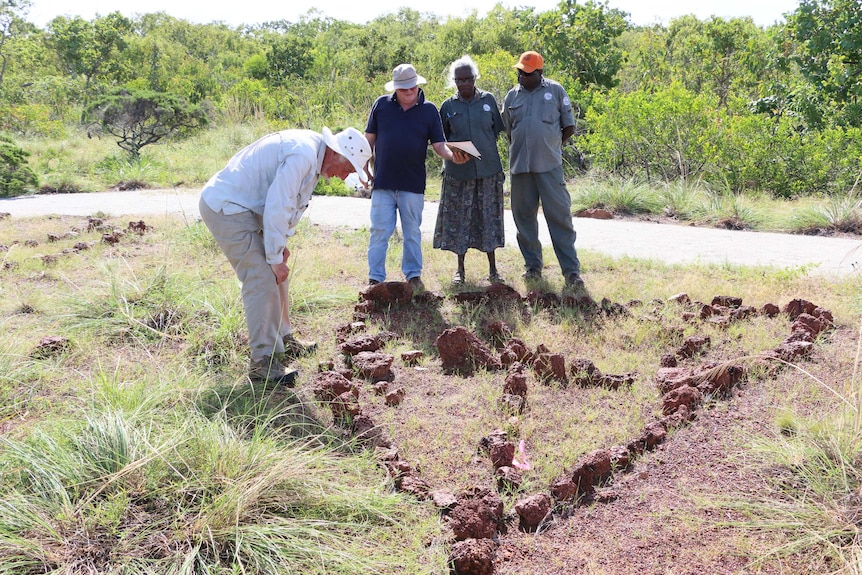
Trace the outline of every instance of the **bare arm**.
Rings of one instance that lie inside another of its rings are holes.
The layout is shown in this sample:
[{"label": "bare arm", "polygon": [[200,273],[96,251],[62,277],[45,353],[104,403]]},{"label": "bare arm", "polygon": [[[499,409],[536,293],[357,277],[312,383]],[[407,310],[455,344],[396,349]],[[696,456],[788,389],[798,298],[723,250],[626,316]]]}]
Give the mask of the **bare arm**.
[{"label": "bare arm", "polygon": [[375,160],[375,153],[376,133],[365,132],[365,137],[369,144],[372,153],[371,157],[367,163],[365,169],[369,188],[373,188],[374,178],[372,171]]},{"label": "bare arm", "polygon": [[460,151],[454,152],[446,146],[446,142],[438,142],[432,144],[435,153],[444,160],[453,162],[457,164],[462,164],[467,162],[470,158],[468,154]]},{"label": "bare arm", "polygon": [[574,133],[574,126],[568,126],[562,130],[562,143],[565,143]]}]

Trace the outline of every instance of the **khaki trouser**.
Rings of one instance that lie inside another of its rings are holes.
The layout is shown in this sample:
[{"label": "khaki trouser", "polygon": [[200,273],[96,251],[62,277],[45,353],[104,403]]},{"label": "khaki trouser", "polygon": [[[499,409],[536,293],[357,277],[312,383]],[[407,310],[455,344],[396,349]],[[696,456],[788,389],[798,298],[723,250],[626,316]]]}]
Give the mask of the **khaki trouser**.
[{"label": "khaki trouser", "polygon": [[292,332],[289,315],[288,280],[276,285],[275,275],[266,260],[262,234],[262,220],[250,210],[227,216],[222,212],[214,212],[201,198],[199,205],[201,217],[229,261],[242,285],[241,290],[251,351],[251,360],[256,361],[275,354],[285,352],[282,337]]}]

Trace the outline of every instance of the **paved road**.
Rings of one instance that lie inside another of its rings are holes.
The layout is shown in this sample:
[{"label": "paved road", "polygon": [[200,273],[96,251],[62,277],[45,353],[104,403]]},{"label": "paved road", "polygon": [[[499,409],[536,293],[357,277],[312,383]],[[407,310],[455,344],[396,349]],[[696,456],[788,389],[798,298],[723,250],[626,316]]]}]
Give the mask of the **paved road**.
[{"label": "paved road", "polygon": [[[854,239],[724,230],[678,225],[664,225],[636,221],[577,218],[574,223],[578,234],[577,246],[579,250],[591,250],[617,257],[624,256],[660,260],[670,263],[699,263],[751,265],[784,268],[814,265],[810,273],[831,278],[843,277],[862,272],[862,241]],[[197,190],[142,190],[136,191],[27,196],[0,200],[0,213],[9,213],[13,217],[33,217],[53,214],[87,216],[100,212],[114,216],[140,216],[178,213],[190,221],[198,219]],[[313,223],[357,228],[369,225],[369,199],[315,196],[305,216]],[[436,218],[437,203],[427,202],[423,216],[425,238],[430,239]],[[507,245],[516,246],[515,227],[508,211],[505,223]],[[551,244],[544,222],[540,222],[541,238],[545,245]]]}]

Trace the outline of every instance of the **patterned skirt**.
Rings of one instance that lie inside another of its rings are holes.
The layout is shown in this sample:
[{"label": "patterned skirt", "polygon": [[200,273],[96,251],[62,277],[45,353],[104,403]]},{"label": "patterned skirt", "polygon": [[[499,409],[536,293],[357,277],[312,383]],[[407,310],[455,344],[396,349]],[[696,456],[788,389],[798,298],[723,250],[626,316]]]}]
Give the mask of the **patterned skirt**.
[{"label": "patterned skirt", "polygon": [[463,255],[471,248],[487,253],[505,245],[503,215],[504,211],[503,194],[504,173],[502,171],[490,177],[467,180],[457,180],[444,173],[435,231],[433,238],[433,247]]}]

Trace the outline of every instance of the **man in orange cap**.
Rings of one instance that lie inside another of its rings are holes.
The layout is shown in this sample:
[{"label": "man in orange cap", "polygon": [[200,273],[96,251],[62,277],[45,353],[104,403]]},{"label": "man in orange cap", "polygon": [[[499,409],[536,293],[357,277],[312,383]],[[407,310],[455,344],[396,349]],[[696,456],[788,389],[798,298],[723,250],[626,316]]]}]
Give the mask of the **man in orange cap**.
[{"label": "man in orange cap", "polygon": [[540,203],[549,229],[553,247],[565,279],[565,289],[578,290],[584,288],[580,274],[580,264],[575,247],[576,233],[573,227],[571,212],[571,198],[566,186],[562,165],[562,144],[573,135],[575,122],[571,102],[564,87],[555,81],[543,77],[544,59],[536,51],[527,51],[521,55],[517,64],[518,84],[508,92],[504,100],[502,115],[510,145],[509,166],[511,178],[511,208],[517,231],[518,244],[525,261],[525,281],[537,281],[541,279],[543,265],[542,246],[538,236],[538,211]]}]

